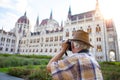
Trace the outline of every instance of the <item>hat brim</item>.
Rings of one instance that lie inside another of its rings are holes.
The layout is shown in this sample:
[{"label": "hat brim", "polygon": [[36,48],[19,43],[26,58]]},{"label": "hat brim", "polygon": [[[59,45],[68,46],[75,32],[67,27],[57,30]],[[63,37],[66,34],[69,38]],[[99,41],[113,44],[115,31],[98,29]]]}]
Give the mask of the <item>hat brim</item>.
[{"label": "hat brim", "polygon": [[71,41],[80,41],[85,43],[92,47],[94,46],[89,43],[81,40],[75,39],[68,39]]}]

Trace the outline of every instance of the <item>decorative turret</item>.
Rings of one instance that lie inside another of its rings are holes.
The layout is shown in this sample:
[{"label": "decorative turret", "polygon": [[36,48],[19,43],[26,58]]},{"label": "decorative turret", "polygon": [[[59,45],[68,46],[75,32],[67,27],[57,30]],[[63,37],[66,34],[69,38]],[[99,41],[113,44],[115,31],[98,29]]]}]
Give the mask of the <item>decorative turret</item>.
[{"label": "decorative turret", "polygon": [[30,32],[30,27],[29,20],[26,15],[26,11],[23,16],[20,17],[17,21],[15,25],[15,29],[14,32],[15,30],[16,40],[16,46],[15,53],[19,53],[18,47],[19,43],[23,36],[24,37],[28,36],[28,35]]},{"label": "decorative turret", "polygon": [[99,4],[98,0],[96,0],[96,3],[95,14],[96,17],[101,17],[102,16],[100,11]]},{"label": "decorative turret", "polygon": [[37,26],[39,26],[39,16],[37,16],[36,25]]},{"label": "decorative turret", "polygon": [[61,27],[63,27],[63,21],[61,21]]},{"label": "decorative turret", "polygon": [[71,18],[71,7],[69,5],[68,17],[69,21]]},{"label": "decorative turret", "polygon": [[22,23],[29,24],[29,21],[26,15],[26,11],[23,16],[22,16],[18,19],[17,23]]},{"label": "decorative turret", "polygon": [[50,14],[50,19],[53,19],[52,14],[52,10]]},{"label": "decorative turret", "polygon": [[37,27],[39,27],[39,16],[37,16],[36,23],[34,27],[34,32],[38,31],[37,30]]}]

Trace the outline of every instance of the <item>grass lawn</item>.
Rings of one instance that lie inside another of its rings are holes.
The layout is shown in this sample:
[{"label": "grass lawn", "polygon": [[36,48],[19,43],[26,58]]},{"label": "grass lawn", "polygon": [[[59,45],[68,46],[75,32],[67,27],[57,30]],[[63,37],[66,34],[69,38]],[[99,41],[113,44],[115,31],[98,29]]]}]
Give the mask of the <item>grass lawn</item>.
[{"label": "grass lawn", "polygon": [[0,72],[7,73],[9,70],[9,68],[0,68]]},{"label": "grass lawn", "polygon": [[[8,55],[10,54],[2,55],[0,53],[0,72],[9,73],[11,75],[19,77],[22,77],[26,79],[27,78],[29,80],[52,80],[50,75],[51,74],[47,73],[46,68],[46,66],[50,59],[50,57],[46,56],[42,56],[28,55],[30,56],[26,55],[28,56],[22,55]],[[105,80],[120,80],[120,62],[102,62],[98,63],[100,64],[104,79]]]},{"label": "grass lawn", "polygon": [[42,66],[40,65],[26,65],[28,66],[24,66],[12,67],[4,68],[0,68],[0,72],[7,73],[8,73],[11,68],[22,68],[20,69],[24,68],[35,69],[41,68],[43,65]]}]

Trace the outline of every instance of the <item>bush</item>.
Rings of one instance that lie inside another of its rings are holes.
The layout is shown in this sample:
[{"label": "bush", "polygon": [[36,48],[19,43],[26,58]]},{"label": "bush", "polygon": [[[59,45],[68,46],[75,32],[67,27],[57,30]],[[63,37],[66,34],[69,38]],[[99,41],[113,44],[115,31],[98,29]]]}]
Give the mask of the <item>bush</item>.
[{"label": "bush", "polygon": [[[24,78],[26,80],[52,80],[52,78],[50,74],[46,71],[45,67],[45,65],[43,70],[43,68],[41,69],[30,69],[33,67],[31,66],[24,68],[13,68],[9,69],[8,75],[9,74],[13,76]],[[42,67],[43,67],[43,66],[42,65]]]},{"label": "bush", "polygon": [[11,76],[21,77],[21,78],[25,77],[29,75],[31,71],[30,69],[18,68],[10,68],[8,74],[13,75]]},{"label": "bush", "polygon": [[0,68],[9,67],[23,66],[28,65],[46,65],[48,63],[49,59],[40,59],[36,58],[38,59],[34,58],[27,58],[21,57],[11,56],[5,57],[1,56],[0,59]]},{"label": "bush", "polygon": [[33,70],[31,74],[28,76],[28,80],[52,80],[52,78],[50,74],[44,69],[35,69],[37,70]]},{"label": "bush", "polygon": [[120,63],[118,62],[102,62],[100,63],[103,75],[104,79],[105,80],[120,80]]}]

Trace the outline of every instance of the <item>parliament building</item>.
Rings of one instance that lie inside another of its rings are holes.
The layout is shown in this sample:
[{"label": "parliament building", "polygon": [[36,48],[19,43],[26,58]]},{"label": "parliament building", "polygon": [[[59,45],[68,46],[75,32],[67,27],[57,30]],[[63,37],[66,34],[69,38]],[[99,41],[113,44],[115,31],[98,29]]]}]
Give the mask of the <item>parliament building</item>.
[{"label": "parliament building", "polygon": [[[31,32],[30,30],[31,28],[30,21],[27,16],[25,11],[24,15],[19,18],[18,19],[15,24],[15,26],[11,31],[7,32],[5,30],[1,29],[0,30],[0,53],[19,54],[25,54],[29,55],[33,54],[38,55],[49,55],[53,56],[59,52],[61,48],[61,44],[62,40],[66,40],[72,38],[72,35],[74,31],[79,30],[83,30],[88,32],[90,37],[89,39],[91,44],[95,47],[91,48],[90,47],[90,52],[93,53],[93,54],[98,61],[120,61],[119,47],[118,44],[117,34],[113,19],[105,19],[101,13],[99,7],[99,5],[98,0],[96,0],[96,4],[95,9],[90,11],[84,12],[77,14],[72,14],[71,7],[69,7],[68,11],[68,15],[65,16],[67,17],[65,21],[60,23],[60,24],[54,19],[53,18],[52,12],[50,13],[50,17],[42,20],[40,23],[39,18],[39,16],[37,16],[36,22],[34,26],[34,32]],[[69,52],[68,50],[68,54],[71,54],[70,50]]]}]

